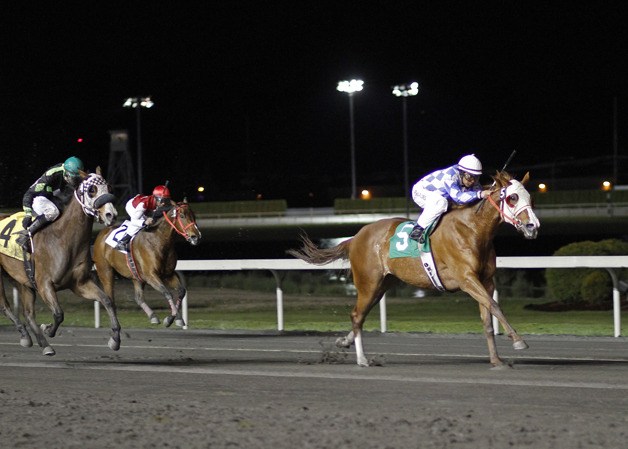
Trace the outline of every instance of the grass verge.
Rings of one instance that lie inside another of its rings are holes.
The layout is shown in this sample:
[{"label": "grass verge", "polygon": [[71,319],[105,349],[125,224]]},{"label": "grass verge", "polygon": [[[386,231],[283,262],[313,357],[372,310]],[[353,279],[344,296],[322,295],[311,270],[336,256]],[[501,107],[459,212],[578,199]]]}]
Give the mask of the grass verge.
[{"label": "grass verge", "polygon": [[[192,288],[188,289],[189,303],[189,327],[193,329],[244,330],[277,330],[276,296],[274,292],[257,292],[219,288]],[[477,302],[462,293],[435,297],[418,298],[387,298],[387,327],[390,332],[472,333],[482,333]],[[500,302],[503,310],[512,325],[520,334],[558,334],[588,336],[613,336],[613,310],[600,311],[544,312],[524,309],[525,304],[547,302],[547,299],[509,298]],[[284,327],[286,331],[298,330],[347,332],[350,328],[349,315],[356,299],[352,297],[318,297],[301,295],[284,295]],[[132,288],[116,284],[116,300],[119,318],[123,329],[147,328],[164,325],[151,325],[146,316],[132,300]],[[79,298],[68,292],[60,292],[60,301],[65,313],[64,326],[94,327],[94,307],[92,302]],[[162,320],[168,312],[165,299],[147,287],[147,302],[157,313]],[[380,330],[379,307],[375,307],[369,315],[365,324],[365,331]],[[37,305],[38,322],[50,322],[52,316],[39,299]],[[109,327],[108,316],[101,307],[101,327]],[[628,311],[623,311],[621,315],[622,323],[628,323]],[[10,325],[5,318],[1,325]]]}]

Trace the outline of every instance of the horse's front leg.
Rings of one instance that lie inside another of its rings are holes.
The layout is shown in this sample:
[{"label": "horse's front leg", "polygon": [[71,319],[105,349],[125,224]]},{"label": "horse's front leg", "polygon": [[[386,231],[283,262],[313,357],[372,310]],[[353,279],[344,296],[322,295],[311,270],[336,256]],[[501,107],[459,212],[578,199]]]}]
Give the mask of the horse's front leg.
[{"label": "horse's front leg", "polygon": [[479,305],[480,313],[484,329],[485,336],[487,340],[488,349],[489,351],[490,363],[496,368],[504,366],[504,363],[498,355],[496,347],[493,324],[492,323],[492,315],[488,311],[483,305]]},{"label": "horse's front leg", "polygon": [[[479,308],[489,352],[490,362],[495,368],[499,368],[505,366],[503,361],[499,358],[496,347],[494,330],[492,317],[487,308],[480,304],[479,303]],[[492,298],[496,287],[492,276],[484,282],[484,287],[487,293]]]},{"label": "horse's front leg", "polygon": [[73,289],[74,293],[80,296],[93,301],[98,301],[106,310],[110,318],[112,333],[108,343],[109,348],[115,351],[119,350],[121,342],[120,332],[121,328],[116,311],[115,303],[90,277],[81,282],[77,283]]},{"label": "horse's front leg", "polygon": [[[177,276],[173,274],[170,278],[166,279],[166,283],[162,283],[160,279],[157,278],[150,284],[165,297],[169,305],[171,313],[164,320],[165,327],[170,327],[175,320],[177,320],[177,325],[185,326],[180,312],[182,300],[185,294],[185,290],[180,283]],[[171,290],[172,288],[177,294],[177,298],[176,303]]]},{"label": "horse's front leg", "polygon": [[187,293],[184,283],[180,278],[176,272],[174,272],[173,275],[168,278],[165,283],[176,296],[177,299],[175,305],[177,311],[176,315],[175,324],[180,327],[184,327],[186,324],[183,318],[182,313],[182,307],[183,301]]},{"label": "horse's front leg", "polygon": [[42,350],[43,355],[47,355],[51,356],[56,354],[55,350],[49,345],[44,335],[43,329],[36,323],[35,314],[35,292],[28,287],[22,286],[20,290],[20,298],[24,316],[29,326],[34,334],[38,344]]},{"label": "horse's front leg", "polygon": [[[481,315],[484,323],[485,331],[487,333],[487,321],[490,321],[490,315],[495,316],[504,328],[507,334],[513,341],[513,347],[518,350],[528,348],[528,345],[509,323],[499,306],[488,293],[485,288],[476,277],[470,275],[466,275],[465,280],[461,285],[461,289],[470,295],[483,307],[488,311],[487,316]],[[490,337],[486,336],[489,342],[489,352],[492,348],[496,357],[498,355],[494,346],[494,336]],[[492,323],[490,327],[492,330]]]}]

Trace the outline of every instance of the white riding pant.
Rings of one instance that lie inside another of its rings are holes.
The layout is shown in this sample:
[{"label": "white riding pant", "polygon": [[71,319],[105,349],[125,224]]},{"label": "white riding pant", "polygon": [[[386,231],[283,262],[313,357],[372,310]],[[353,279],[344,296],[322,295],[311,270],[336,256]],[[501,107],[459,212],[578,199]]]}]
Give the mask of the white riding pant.
[{"label": "white riding pant", "polygon": [[417,182],[412,189],[412,198],[417,205],[423,209],[417,220],[418,225],[425,229],[445,212],[447,211],[449,205],[447,199],[442,196],[438,191],[431,191],[424,189]]},{"label": "white riding pant", "polygon": [[51,222],[57,219],[60,214],[60,212],[56,205],[50,200],[43,196],[36,196],[33,200],[32,205],[32,209],[35,214],[35,216],[44,215],[47,220]]},{"label": "white riding pant", "polygon": [[126,211],[129,216],[129,224],[127,229],[126,234],[131,236],[131,237],[135,235],[141,230],[144,225],[145,219],[144,215],[145,209],[141,208],[136,208],[132,206],[132,199],[126,203],[125,208]]}]

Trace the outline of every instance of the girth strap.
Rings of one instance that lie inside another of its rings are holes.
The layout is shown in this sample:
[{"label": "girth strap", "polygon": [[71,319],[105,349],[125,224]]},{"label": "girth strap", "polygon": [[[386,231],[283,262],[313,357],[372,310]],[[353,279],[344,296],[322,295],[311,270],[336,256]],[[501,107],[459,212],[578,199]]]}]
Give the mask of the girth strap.
[{"label": "girth strap", "polygon": [[136,280],[140,282],[144,282],[138,270],[134,259],[132,250],[133,246],[133,238],[129,243],[129,248],[126,254],[127,265],[132,275]]}]

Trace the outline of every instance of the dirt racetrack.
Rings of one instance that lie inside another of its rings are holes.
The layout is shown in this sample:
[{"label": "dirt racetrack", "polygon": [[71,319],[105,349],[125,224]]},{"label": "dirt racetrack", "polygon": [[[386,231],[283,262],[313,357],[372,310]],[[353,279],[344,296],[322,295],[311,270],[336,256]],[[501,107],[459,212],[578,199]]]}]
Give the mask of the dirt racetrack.
[{"label": "dirt racetrack", "polygon": [[499,339],[500,355],[514,364],[512,369],[490,370],[484,338],[478,335],[390,334],[368,333],[364,347],[377,366],[358,368],[353,353],[335,350],[333,334],[227,332],[171,329],[125,330],[121,350],[115,353],[107,348],[107,329],[61,328],[61,333],[51,341],[58,355],[45,358],[38,347],[20,348],[17,331],[6,325],[0,326],[0,448],[17,448],[362,448],[624,448],[628,440],[628,344],[626,338],[528,337],[529,351],[515,352],[504,338]]}]

